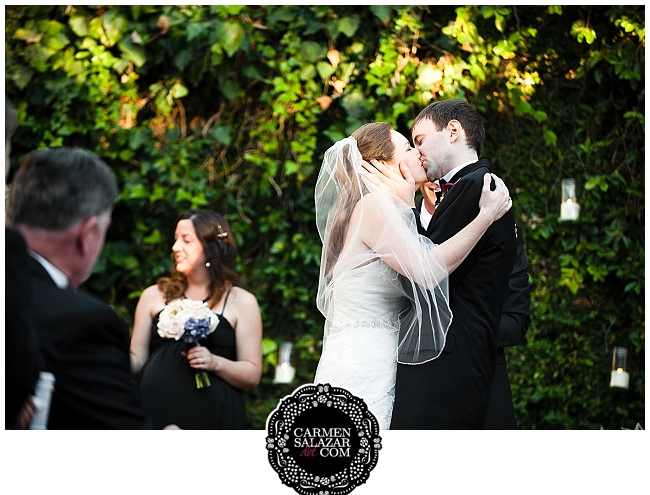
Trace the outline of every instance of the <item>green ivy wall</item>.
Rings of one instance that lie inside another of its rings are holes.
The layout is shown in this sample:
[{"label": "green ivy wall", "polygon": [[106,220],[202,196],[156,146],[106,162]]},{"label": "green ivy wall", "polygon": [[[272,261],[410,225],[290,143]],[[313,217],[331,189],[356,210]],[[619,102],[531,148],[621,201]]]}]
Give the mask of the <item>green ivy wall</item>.
[{"label": "green ivy wall", "polygon": [[[7,97],[17,108],[20,126],[13,139],[12,174],[27,151],[42,147],[73,146],[91,149],[113,167],[122,188],[104,251],[85,288],[108,300],[130,325],[139,293],[168,271],[175,218],[186,208],[211,208],[224,214],[232,224],[240,249],[239,265],[247,286],[260,301],[264,324],[264,376],[260,387],[247,393],[250,428],[263,429],[267,415],[297,385],[311,381],[319,357],[323,320],[315,306],[320,250],[314,215],[313,188],[324,150],[366,121],[387,120],[406,135],[414,116],[432,100],[465,98],[479,109],[487,128],[484,155],[510,187],[530,266],[532,322],[525,343],[508,350],[508,365],[521,429],[615,429],[645,426],[645,247],[644,6],[183,6],[5,6],[5,84]],[[630,390],[616,393],[608,387],[613,345],[629,348]],[[293,341],[297,380],[291,385],[271,384],[279,343]],[[576,179],[581,213],[577,222],[559,222],[560,183],[567,176]]]}]

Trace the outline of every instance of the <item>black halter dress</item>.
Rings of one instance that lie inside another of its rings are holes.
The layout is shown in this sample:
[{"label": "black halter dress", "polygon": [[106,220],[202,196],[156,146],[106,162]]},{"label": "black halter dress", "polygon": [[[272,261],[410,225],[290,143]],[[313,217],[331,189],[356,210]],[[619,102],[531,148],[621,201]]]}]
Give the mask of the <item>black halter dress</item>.
[{"label": "black halter dress", "polygon": [[[210,387],[197,388],[195,374],[200,371],[191,367],[186,357],[180,353],[189,349],[190,345],[180,340],[161,338],[156,330],[160,312],[152,323],[148,358],[138,378],[138,385],[142,406],[154,423],[157,429],[173,423],[183,429],[197,430],[202,429],[245,429],[246,425],[245,401],[241,390],[230,385],[212,372],[208,372]],[[216,330],[199,343],[212,353],[233,360],[237,360],[235,331],[223,315],[229,295],[228,291]]]}]

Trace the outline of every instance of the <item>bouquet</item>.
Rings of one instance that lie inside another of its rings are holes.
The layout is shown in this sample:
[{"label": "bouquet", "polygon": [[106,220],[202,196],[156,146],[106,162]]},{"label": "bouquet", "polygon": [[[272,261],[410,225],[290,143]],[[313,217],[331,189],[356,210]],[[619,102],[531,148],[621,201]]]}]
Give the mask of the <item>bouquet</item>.
[{"label": "bouquet", "polygon": [[[219,321],[219,317],[211,311],[205,302],[188,299],[181,299],[169,303],[162,311],[157,324],[158,334],[163,338],[182,340],[192,345],[196,345],[214,331]],[[195,374],[197,388],[201,388],[211,386],[207,373],[203,372]]]}]

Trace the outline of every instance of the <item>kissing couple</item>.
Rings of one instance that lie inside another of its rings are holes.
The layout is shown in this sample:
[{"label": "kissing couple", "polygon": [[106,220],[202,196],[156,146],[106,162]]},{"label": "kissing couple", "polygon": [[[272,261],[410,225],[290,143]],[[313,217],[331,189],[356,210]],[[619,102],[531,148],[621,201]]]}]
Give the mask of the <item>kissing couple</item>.
[{"label": "kissing couple", "polygon": [[[322,353],[313,382],[340,387],[363,399],[383,429],[484,429],[497,357],[497,337],[504,300],[516,253],[515,223],[508,189],[500,178],[491,173],[489,161],[480,158],[486,133],[477,110],[462,100],[445,100],[430,104],[416,118],[411,128],[414,146],[386,122],[367,123],[326,151],[315,190],[317,226],[323,246],[316,304],[325,317]],[[453,184],[440,202],[426,231],[422,228],[414,202],[415,190],[427,182],[441,179]]]}]

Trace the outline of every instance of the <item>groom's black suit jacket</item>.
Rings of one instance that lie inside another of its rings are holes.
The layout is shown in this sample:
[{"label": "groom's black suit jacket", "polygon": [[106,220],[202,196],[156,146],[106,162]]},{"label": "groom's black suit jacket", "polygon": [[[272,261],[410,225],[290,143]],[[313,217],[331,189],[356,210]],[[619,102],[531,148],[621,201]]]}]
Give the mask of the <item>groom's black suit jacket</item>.
[{"label": "groom's black suit jacket", "polygon": [[[512,209],[491,225],[465,260],[449,277],[450,301],[453,317],[443,352],[437,359],[418,365],[398,365],[395,399],[391,429],[484,429],[490,397],[491,386],[496,367],[497,339],[504,299],[514,261],[516,246],[514,214]],[[450,181],[455,183],[437,208],[426,234],[435,244],[440,244],[459,232],[478,215],[484,174],[490,172],[488,160],[481,160],[463,168]]]},{"label": "groom's black suit jacket", "polygon": [[[517,227],[516,250],[515,262],[509,280],[499,327],[497,347],[497,364],[492,384],[490,399],[486,422],[485,429],[516,429],[517,426],[506,362],[505,348],[518,345],[523,341],[530,323],[528,270],[529,266],[524,251],[521,229]],[[421,211],[423,199],[421,199],[416,206],[416,213]],[[421,235],[426,235],[426,231],[418,222],[418,229]]]},{"label": "groom's black suit jacket", "polygon": [[50,407],[48,429],[140,429],[152,427],[141,408],[132,385],[129,351],[129,334],[124,322],[112,308],[101,300],[81,291],[59,288],[39,262],[30,257],[28,268],[32,283],[32,308],[45,370],[54,373],[55,383]]}]

